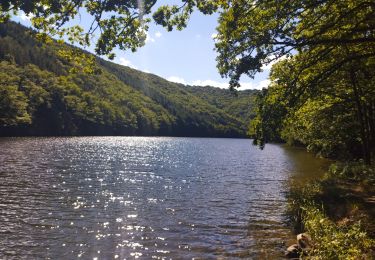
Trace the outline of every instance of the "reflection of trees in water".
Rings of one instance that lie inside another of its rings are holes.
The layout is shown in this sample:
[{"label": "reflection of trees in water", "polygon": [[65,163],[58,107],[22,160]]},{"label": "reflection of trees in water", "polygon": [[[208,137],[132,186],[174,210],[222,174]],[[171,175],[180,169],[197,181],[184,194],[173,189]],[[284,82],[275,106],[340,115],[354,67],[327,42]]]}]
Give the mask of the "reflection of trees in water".
[{"label": "reflection of trees in water", "polygon": [[307,179],[315,178],[321,176],[328,168],[330,162],[328,159],[320,158],[315,157],[314,154],[306,152],[306,149],[301,147],[291,147],[284,144],[284,149],[285,153],[290,159],[291,167],[290,172],[291,170],[291,177],[295,179],[303,181]]},{"label": "reflection of trees in water", "polygon": [[[287,211],[287,194],[289,193],[290,187],[294,181],[303,182],[307,180],[321,176],[328,167],[329,161],[325,159],[316,158],[313,154],[307,153],[305,148],[282,145],[267,144],[263,153],[267,153],[275,147],[281,148],[277,153],[271,156],[277,156],[281,163],[280,167],[286,176],[284,180],[272,180],[280,183],[279,184],[280,187],[278,197],[270,195],[267,191],[267,186],[275,189],[274,185],[265,185],[263,196],[258,198],[258,202],[254,203],[260,208],[257,209],[259,214],[254,216],[250,216],[248,221],[246,238],[253,243],[252,247],[258,249],[254,252],[250,253],[249,257],[264,259],[273,259],[283,257],[286,246],[296,241],[293,230],[290,226],[290,217]],[[273,218],[276,212],[282,212],[278,214],[281,218]],[[259,207],[260,203],[263,207]],[[254,207],[250,212],[254,211]]]}]

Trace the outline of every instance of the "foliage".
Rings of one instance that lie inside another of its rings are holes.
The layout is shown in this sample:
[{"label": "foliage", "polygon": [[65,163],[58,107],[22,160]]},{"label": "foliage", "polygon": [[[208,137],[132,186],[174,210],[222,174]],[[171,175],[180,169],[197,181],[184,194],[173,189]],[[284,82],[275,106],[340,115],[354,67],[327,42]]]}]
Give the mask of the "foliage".
[{"label": "foliage", "polygon": [[[122,50],[129,49],[133,51],[144,45],[147,35],[148,25],[153,17],[154,21],[170,30],[176,27],[180,30],[186,27],[189,18],[191,14],[196,8],[205,14],[211,14],[215,11],[217,11],[219,6],[227,6],[226,1],[214,1],[210,0],[204,1],[187,0],[181,1],[181,5],[162,5],[156,10],[154,8],[158,0],[150,0],[112,1],[90,0],[36,0],[30,1],[12,0],[0,1],[0,22],[6,22],[14,14],[23,12],[30,17],[33,27],[39,31],[37,38],[45,42],[51,42],[50,37],[66,38],[71,43],[76,43],[82,46],[88,46],[96,39],[95,48],[96,55],[107,55],[110,59],[114,58],[113,50],[117,47]],[[81,15],[83,14],[91,20],[89,28],[83,28],[78,25],[74,25],[74,20]]]},{"label": "foliage", "polygon": [[[0,25],[0,91],[1,96],[0,109],[0,129],[2,135],[104,135],[166,135],[189,136],[226,136],[237,137],[245,135],[245,122],[247,113],[251,113],[251,103],[247,105],[242,103],[244,99],[236,105],[236,97],[232,96],[227,97],[225,105],[209,102],[203,97],[204,90],[189,91],[188,87],[173,83],[151,74],[147,74],[93,57],[96,74],[80,72],[73,61],[62,58],[58,53],[61,49],[61,45],[50,44],[46,45],[36,41],[31,35],[32,32],[14,23]],[[222,98],[222,91],[209,87],[212,100]],[[77,50],[64,45],[64,50],[74,52]],[[251,97],[251,93],[243,98]],[[237,117],[238,113],[245,116]],[[226,109],[229,104],[232,109]]]},{"label": "foliage", "polygon": [[374,86],[375,73],[375,29],[374,18],[375,6],[367,1],[355,1],[351,0],[339,1],[290,1],[239,1],[230,2],[229,8],[224,8],[219,20],[218,34],[216,48],[219,53],[218,60],[218,68],[222,75],[231,78],[231,87],[238,87],[241,75],[245,74],[251,77],[261,70],[263,65],[278,61],[272,68],[270,88],[258,97],[257,117],[251,123],[249,132],[254,138],[256,143],[263,147],[264,142],[280,140],[305,145],[310,150],[320,155],[343,159],[352,159],[363,158],[368,165],[375,153],[375,90]]},{"label": "foliage", "polygon": [[189,86],[185,89],[192,94],[198,96],[212,105],[222,110],[240,120],[245,124],[255,117],[255,113],[254,108],[255,98],[258,92],[257,90],[247,90],[239,91],[234,93],[227,89],[221,89],[215,88],[208,86]]},{"label": "foliage", "polygon": [[286,107],[282,105],[283,103],[277,95],[276,88],[271,88],[265,89],[258,93],[256,100],[256,116],[250,123],[248,131],[248,135],[252,137],[254,141],[254,144],[259,146],[263,148],[266,142],[282,142],[281,134],[282,128],[282,122],[287,112]]},{"label": "foliage", "polygon": [[[37,36],[44,40],[46,35],[62,37],[66,36],[71,43],[78,43],[81,45],[89,45],[93,39],[97,30],[102,31],[96,43],[96,53],[100,55],[109,54],[116,45],[121,49],[130,49],[134,50],[138,47],[143,45],[146,37],[147,23],[150,19],[143,16],[150,14],[152,7],[156,1],[142,1],[142,6],[138,5],[139,1],[96,1],[76,0],[72,1],[66,0],[28,1],[11,0],[7,1],[2,1],[0,7],[0,18],[4,21],[9,19],[11,13],[17,13],[21,11],[30,16],[33,26],[41,33]],[[92,19],[92,24],[86,32],[82,27],[75,25],[71,26],[67,24],[78,17],[83,9]]]},{"label": "foliage", "polygon": [[[320,155],[342,159],[352,159],[363,158],[368,165],[374,152],[375,136],[375,119],[374,115],[375,109],[375,89],[373,84],[375,77],[374,70],[375,58],[371,57],[358,61],[353,61],[320,78],[321,73],[327,72],[330,66],[339,60],[348,58],[357,47],[353,46],[339,52],[331,51],[326,59],[317,61],[300,75],[300,68],[305,66],[310,54],[302,52],[280,62],[274,65],[271,74],[271,84],[265,97],[259,99],[258,110],[266,108],[270,111],[265,115],[258,113],[258,124],[263,128],[269,128],[274,134],[291,143],[297,143],[305,145],[310,150]],[[277,119],[276,126],[269,122],[269,117]],[[262,135],[255,133],[255,139],[263,139]],[[280,110],[285,112],[280,114]]]},{"label": "foliage", "polygon": [[303,219],[306,230],[311,236],[314,244],[312,249],[308,254],[315,259],[360,259],[369,259],[371,255],[370,249],[375,245],[375,241],[369,238],[368,236],[361,226],[360,222],[357,222],[347,227],[340,227],[326,217],[322,211],[315,205],[308,205],[303,208]]},{"label": "foliage", "polygon": [[[303,71],[319,60],[326,59],[327,53],[336,52],[343,48],[356,46],[356,51],[347,59],[341,59],[335,60],[330,68],[334,71],[339,67],[354,60],[359,60],[366,57],[374,57],[375,27],[373,20],[375,6],[371,1],[359,0],[347,0],[343,1],[327,0],[291,1],[284,0],[280,1],[268,1],[264,0],[256,1],[238,0],[229,2],[228,8],[224,8],[219,20],[216,48],[219,53],[218,59],[218,67],[221,74],[230,78],[232,87],[238,87],[241,75],[245,74],[251,77],[262,70],[262,65],[271,63],[284,56],[288,57],[302,52],[310,57],[298,71],[303,78]],[[318,78],[325,75],[326,71],[320,71]]]},{"label": "foliage", "polygon": [[284,127],[282,131],[282,137],[292,143],[298,142],[306,145],[308,150],[313,152],[321,156],[334,158],[349,159],[361,156],[361,148],[359,126],[356,119],[356,115],[348,103],[338,98],[334,98],[331,96],[326,95],[320,99],[309,99],[299,108],[290,112],[284,122]]},{"label": "foliage", "polygon": [[[101,60],[100,64],[126,84],[133,86],[144,94],[150,97],[156,102],[167,108],[174,115],[178,117],[176,120],[182,127],[178,128],[178,135],[186,136],[187,135],[211,136],[219,134],[226,136],[238,136],[240,133],[245,135],[245,122],[241,120],[243,118],[235,118],[231,113],[227,113],[221,109],[216,105],[210,103],[201,98],[202,90],[195,93],[190,93],[189,88],[183,85],[169,82],[155,75],[140,73],[135,70]],[[236,97],[232,97],[232,102],[237,103]],[[220,93],[220,90],[213,90],[217,93]],[[242,107],[245,109],[251,109],[251,107]],[[240,129],[235,130],[236,126]]]},{"label": "foliage", "polygon": [[369,185],[375,184],[375,167],[366,165],[362,160],[354,162],[346,163],[343,162],[339,163],[335,163],[331,165],[329,171],[329,175],[325,179],[347,180],[346,181],[364,182]]},{"label": "foliage", "polygon": [[[375,153],[375,90],[374,86],[375,73],[375,25],[374,21],[375,5],[371,2],[363,0],[359,1],[350,0],[340,1],[329,0],[289,1],[257,1],[238,0],[234,1],[219,1],[214,5],[204,7],[210,11],[220,10],[220,14],[216,44],[218,68],[222,76],[230,78],[230,85],[232,89],[240,86],[239,81],[242,75],[252,76],[261,71],[264,64],[279,63],[273,66],[270,89],[257,97],[257,116],[250,124],[249,133],[261,147],[268,141],[285,141],[304,145],[319,155],[343,159],[353,159],[362,158],[369,165]],[[169,15],[180,11],[176,8],[172,10],[165,9],[162,21],[164,26],[173,27],[180,20],[178,16]],[[188,0],[186,8],[191,8],[191,4]],[[204,5],[211,1],[202,1]]]},{"label": "foliage", "polygon": [[[162,5],[155,11],[156,0],[117,2],[119,1],[54,0],[26,2],[15,0],[1,2],[0,9],[4,21],[10,12],[23,11],[32,17],[33,26],[40,31],[37,37],[49,41],[43,33],[62,37],[67,34],[70,41],[85,45],[89,43],[97,28],[102,31],[96,44],[96,54],[113,56],[111,53],[115,47],[134,50],[143,45],[151,16],[157,24],[164,26],[168,30],[184,28],[191,14],[196,10],[205,14],[220,13],[216,44],[218,68],[222,76],[230,78],[231,88],[239,87],[241,75],[253,76],[262,70],[263,65],[281,61],[273,69],[271,76],[272,83],[269,91],[258,96],[258,115],[250,124],[249,134],[253,136],[256,143],[262,146],[268,141],[284,141],[301,144],[320,155],[343,159],[352,159],[363,158],[369,165],[375,153],[375,90],[374,85],[375,73],[375,25],[374,20],[375,6],[371,1],[357,0],[333,1],[335,0],[281,1],[258,1],[238,0],[234,1],[188,0],[181,1],[181,5]],[[134,81],[143,94],[151,93],[151,99],[164,104],[164,99],[175,100],[174,95],[149,86],[157,79],[143,81],[137,76],[125,77],[121,74],[131,73],[102,63],[122,81],[129,85]],[[181,107],[180,103],[172,102],[174,109],[172,114],[184,115],[176,121],[189,125],[190,132],[202,127],[208,132],[212,131],[212,126],[198,123],[201,119],[191,117]],[[86,31],[76,26],[68,27],[68,23],[81,11],[87,12],[93,20],[92,26]],[[58,61],[69,65],[80,63],[79,55],[69,55],[69,47],[66,53],[59,49],[64,59]],[[212,108],[206,107],[198,110],[192,106],[190,111],[212,115]],[[230,132],[228,125],[232,125],[236,118],[230,118],[227,125],[219,126],[222,132]],[[92,58],[81,69],[94,67]],[[182,91],[177,91],[182,100],[188,103]],[[75,66],[63,66],[65,70],[74,70]],[[9,40],[7,48],[12,45]],[[217,122],[220,117],[214,117]]]},{"label": "foliage", "polygon": [[[303,52],[312,58],[301,68],[300,73],[307,69],[318,60],[325,59],[328,52],[339,52],[343,48],[357,48],[349,57],[337,60],[327,69],[328,73],[352,61],[375,56],[373,51],[375,42],[374,32],[375,28],[373,20],[375,5],[370,1],[347,0],[343,1],[326,0],[290,1],[284,0],[275,2],[263,0],[256,1],[240,0],[231,1],[223,0],[216,1],[210,0],[184,0],[178,5],[161,5],[155,10],[157,0],[129,1],[72,0],[36,0],[30,1],[8,0],[0,2],[0,22],[6,21],[14,13],[21,11],[30,16],[34,27],[39,31],[38,37],[48,42],[46,35],[61,37],[66,36],[71,43],[87,45],[97,37],[95,52],[100,55],[106,55],[110,58],[114,57],[113,48],[135,50],[144,44],[151,16],[156,23],[163,26],[169,31],[175,28],[180,30],[186,27],[191,14],[197,10],[205,14],[220,13],[216,46],[218,53],[218,69],[222,75],[230,78],[231,88],[238,87],[241,75],[246,74],[252,77],[262,69],[262,65],[271,63],[283,56],[291,56],[298,52]],[[92,19],[91,26],[85,30],[71,22],[82,12]],[[326,72],[321,71],[316,78],[324,77]],[[99,36],[94,34],[100,30]]]},{"label": "foliage", "polygon": [[[324,177],[318,180],[300,183],[297,179],[292,182],[289,197],[289,213],[298,232],[302,231],[307,232],[311,235],[313,243],[313,247],[308,253],[312,259],[371,259],[375,245],[375,240],[370,236],[372,230],[365,231],[366,228],[373,226],[373,213],[363,198],[373,191],[374,177],[374,168],[361,162],[353,162],[351,163],[335,163],[330,166],[329,170]],[[362,191],[359,195],[356,191],[355,185],[359,185]]]},{"label": "foliage", "polygon": [[[25,123],[29,123],[31,121],[29,115],[26,110],[27,106],[27,99],[23,92],[19,91],[17,86],[8,85],[0,89],[0,94],[1,98],[0,105],[0,123],[5,126],[14,125]],[[1,72],[0,77],[4,76]]]}]

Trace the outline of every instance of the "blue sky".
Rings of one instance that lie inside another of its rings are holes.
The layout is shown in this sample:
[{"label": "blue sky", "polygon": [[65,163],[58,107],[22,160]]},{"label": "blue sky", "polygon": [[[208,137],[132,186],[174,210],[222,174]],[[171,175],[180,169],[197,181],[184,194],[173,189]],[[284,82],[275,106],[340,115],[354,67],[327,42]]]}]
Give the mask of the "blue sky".
[{"label": "blue sky", "polygon": [[[227,88],[229,80],[221,77],[216,67],[216,59],[217,54],[214,50],[214,36],[216,32],[217,21],[218,15],[207,16],[195,11],[189,22],[188,27],[181,31],[176,31],[168,32],[162,27],[151,21],[145,46],[139,49],[134,54],[130,51],[125,51],[115,50],[116,56],[114,62],[143,71],[155,74],[174,82],[192,85],[209,85],[223,88]],[[268,78],[270,66],[266,66],[263,73],[258,74],[253,80],[244,76],[241,80],[242,89],[260,89],[267,86],[269,82]],[[28,18],[24,13],[20,13],[14,20],[29,26],[30,22]],[[81,26],[85,27],[91,21],[85,18],[83,13],[81,21]],[[164,4],[169,1],[163,1]],[[88,49],[93,49],[93,46]]]}]

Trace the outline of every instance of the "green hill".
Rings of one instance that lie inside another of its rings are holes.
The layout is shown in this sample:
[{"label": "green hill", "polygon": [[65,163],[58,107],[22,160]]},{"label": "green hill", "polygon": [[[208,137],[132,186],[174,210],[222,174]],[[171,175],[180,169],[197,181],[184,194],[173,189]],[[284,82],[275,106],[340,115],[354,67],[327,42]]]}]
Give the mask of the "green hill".
[{"label": "green hill", "polygon": [[207,102],[216,107],[223,110],[227,113],[239,119],[245,123],[249,123],[255,116],[254,110],[255,98],[257,90],[246,90],[240,91],[233,93],[227,89],[219,89],[214,87],[206,86],[190,86],[185,89],[195,95],[197,95]]},{"label": "green hill", "polygon": [[73,65],[56,54],[60,48],[57,44],[45,45],[38,42],[31,35],[32,31],[16,23],[0,24],[0,136],[27,135],[156,135],[187,136],[244,137],[248,123],[253,116],[253,100],[255,91],[240,91],[236,97],[230,91],[209,87],[186,86],[168,81],[155,75],[142,72],[97,58],[95,66],[98,73],[94,74],[76,73],[68,73]]}]

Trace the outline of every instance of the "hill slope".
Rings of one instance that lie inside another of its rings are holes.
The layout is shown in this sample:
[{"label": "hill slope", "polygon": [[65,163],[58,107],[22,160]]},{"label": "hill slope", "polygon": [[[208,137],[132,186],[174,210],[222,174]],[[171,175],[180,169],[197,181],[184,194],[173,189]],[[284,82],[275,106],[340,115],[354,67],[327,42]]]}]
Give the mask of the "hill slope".
[{"label": "hill slope", "polygon": [[80,73],[70,74],[71,64],[56,54],[61,47],[57,45],[42,45],[30,35],[32,31],[18,24],[8,23],[0,25],[0,135],[149,135],[237,137],[244,136],[248,121],[252,116],[252,103],[255,91],[242,92],[236,97],[227,91],[209,87],[189,87],[167,81],[155,75],[141,72],[97,58],[95,65],[100,73],[95,75]]}]

